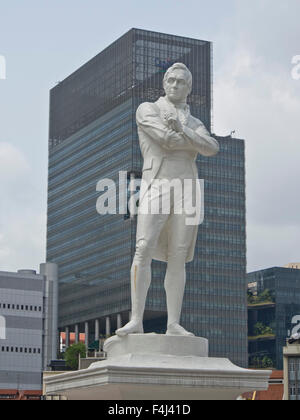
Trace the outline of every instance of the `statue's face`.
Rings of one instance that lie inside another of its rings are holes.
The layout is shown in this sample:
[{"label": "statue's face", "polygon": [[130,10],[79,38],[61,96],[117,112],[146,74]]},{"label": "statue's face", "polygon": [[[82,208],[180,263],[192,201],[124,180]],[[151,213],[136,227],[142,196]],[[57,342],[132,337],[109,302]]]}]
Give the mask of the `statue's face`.
[{"label": "statue's face", "polygon": [[185,102],[189,94],[190,90],[188,83],[188,77],[186,71],[179,69],[175,69],[168,74],[167,78],[164,83],[164,89],[167,97],[171,102],[176,103]]}]

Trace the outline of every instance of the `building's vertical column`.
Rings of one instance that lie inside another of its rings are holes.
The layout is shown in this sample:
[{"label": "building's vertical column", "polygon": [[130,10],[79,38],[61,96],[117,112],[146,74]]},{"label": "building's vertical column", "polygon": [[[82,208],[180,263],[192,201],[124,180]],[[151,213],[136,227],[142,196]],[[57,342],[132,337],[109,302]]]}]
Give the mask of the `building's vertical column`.
[{"label": "building's vertical column", "polygon": [[122,326],[122,319],[121,314],[117,314],[117,329],[121,328]]},{"label": "building's vertical column", "polygon": [[67,326],[65,329],[65,346],[67,350],[70,346],[70,328]]},{"label": "building's vertical column", "polygon": [[60,353],[61,353],[62,349],[62,345],[61,345],[62,343],[61,334],[63,331],[62,329],[58,329],[57,340],[57,346],[56,344],[57,352]]},{"label": "building's vertical column", "polygon": [[79,342],[79,326],[77,323],[75,326],[75,344],[78,344]]},{"label": "building's vertical column", "polygon": [[286,348],[285,346],[283,349],[283,363],[284,381],[284,391],[283,400],[289,400],[289,377],[288,358],[288,344]]},{"label": "building's vertical column", "polygon": [[43,351],[43,368],[46,370],[49,363],[57,358],[59,338],[58,333],[58,266],[54,263],[45,263],[40,265],[40,274],[43,275],[45,279],[44,284],[44,328]]},{"label": "building's vertical column", "polygon": [[89,342],[89,323],[87,322],[85,322],[85,345],[87,350],[88,350]]},{"label": "building's vertical column", "polygon": [[96,319],[95,322],[95,341],[98,341],[100,337],[100,324],[99,319]]},{"label": "building's vertical column", "polygon": [[110,318],[108,315],[106,318],[106,336],[110,336],[111,334],[111,323]]},{"label": "building's vertical column", "polygon": [[2,316],[0,316],[0,340],[6,340],[6,318]]}]

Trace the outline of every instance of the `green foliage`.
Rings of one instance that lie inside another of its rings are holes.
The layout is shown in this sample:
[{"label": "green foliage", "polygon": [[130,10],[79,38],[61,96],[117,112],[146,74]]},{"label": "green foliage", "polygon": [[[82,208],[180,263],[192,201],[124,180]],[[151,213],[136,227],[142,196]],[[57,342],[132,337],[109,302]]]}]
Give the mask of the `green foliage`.
[{"label": "green foliage", "polygon": [[273,302],[273,301],[270,290],[268,289],[266,289],[258,295],[259,302]]},{"label": "green foliage", "polygon": [[273,329],[269,326],[267,326],[260,322],[259,322],[254,325],[254,332],[255,336],[271,335],[275,334],[274,333]]},{"label": "green foliage", "polygon": [[265,289],[265,290],[256,296],[254,296],[249,290],[247,293],[248,304],[253,304],[270,303],[274,303],[274,297],[273,297],[271,292],[269,289]]},{"label": "green foliage", "polygon": [[66,365],[72,369],[76,370],[78,369],[79,359],[79,354],[83,359],[86,355],[86,348],[84,344],[82,343],[76,343],[71,346],[67,349],[65,353],[65,357]]},{"label": "green foliage", "polygon": [[265,356],[264,358],[263,356],[262,363],[262,367],[265,368],[270,368],[274,366],[273,360],[267,356]]},{"label": "green foliage", "polygon": [[273,360],[272,358],[268,356],[263,356],[265,357],[253,357],[250,362],[250,367],[254,368],[265,369],[270,368],[274,368],[275,365]]}]

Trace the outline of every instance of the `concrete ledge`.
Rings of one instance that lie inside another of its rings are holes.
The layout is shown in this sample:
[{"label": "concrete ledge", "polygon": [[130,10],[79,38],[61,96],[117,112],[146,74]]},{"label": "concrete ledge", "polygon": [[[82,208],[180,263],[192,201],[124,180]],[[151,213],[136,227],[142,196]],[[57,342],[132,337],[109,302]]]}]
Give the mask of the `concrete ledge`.
[{"label": "concrete ledge", "polygon": [[[135,343],[141,342],[143,337],[147,343],[149,335],[112,339],[107,341],[108,359],[91,365],[88,369],[45,378],[44,382],[46,395],[56,394],[65,396],[71,400],[233,400],[243,393],[248,392],[268,389],[268,381],[272,371],[259,371],[243,369],[234,365],[227,359],[203,357],[190,355],[186,356],[160,353],[167,341],[163,336],[150,335],[150,341],[156,336],[157,341],[156,352],[152,353],[154,347],[149,348],[151,354],[146,351],[142,352],[142,344],[138,345],[137,353],[126,353],[126,349]],[[167,353],[191,353],[191,350],[183,348],[193,344],[201,353],[200,343],[204,344],[203,340],[196,337],[168,337],[169,343],[174,339],[183,341],[180,348],[169,348]]]}]

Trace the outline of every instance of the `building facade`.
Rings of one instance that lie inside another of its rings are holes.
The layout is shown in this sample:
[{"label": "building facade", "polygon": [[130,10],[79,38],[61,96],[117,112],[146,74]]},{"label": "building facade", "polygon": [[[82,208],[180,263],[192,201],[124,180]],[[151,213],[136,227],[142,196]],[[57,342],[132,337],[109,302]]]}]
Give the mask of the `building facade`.
[{"label": "building facade", "polygon": [[286,265],[285,268],[287,268],[300,269],[300,263],[290,263]]},{"label": "building facade", "polygon": [[[300,331],[300,270],[294,268],[275,267],[258,271],[248,274],[248,280],[251,286],[251,291],[248,306],[249,352],[249,362],[250,366],[257,367],[258,361],[268,360],[272,367],[281,370],[283,369],[283,348],[286,343],[286,338]],[[251,297],[254,295],[253,288],[254,284],[256,289],[255,298]]]},{"label": "building facade", "polygon": [[288,341],[283,350],[284,362],[284,400],[296,401],[296,400],[300,401],[300,338],[291,344]]},{"label": "building facade", "polygon": [[0,272],[0,395],[9,395],[12,390],[23,391],[40,391],[42,387],[42,373],[52,359],[56,359],[57,349],[57,298],[53,299],[57,293],[57,266],[53,264],[42,264],[40,275],[31,270],[21,270],[17,273]]},{"label": "building facade", "polygon": [[[162,82],[165,71],[175,62],[184,62],[193,73],[193,90],[189,100],[192,114],[202,120],[207,128],[211,129],[212,79],[212,46],[210,42],[133,29],[50,91],[49,177],[48,196],[47,259],[59,265],[59,326],[61,330],[87,333],[97,339],[100,334],[109,334],[129,319],[130,301],[129,273],[135,249],[136,219],[122,213],[99,215],[95,209],[100,193],[97,189],[98,181],[109,178],[117,185],[117,197],[122,186],[141,174],[142,162],[135,120],[136,108],[143,102],[156,100],[163,94]],[[187,284],[181,323],[194,333],[209,338],[211,356],[229,356],[235,363],[245,366],[247,362],[246,260],[245,229],[245,170],[244,141],[229,137],[218,139],[222,150],[215,158],[198,157],[199,178],[205,181],[205,222],[200,226],[194,262],[187,265]],[[166,307],[163,283],[165,267],[163,263],[153,262],[153,279],[146,306],[145,331],[166,332]],[[122,199],[117,198],[116,206],[118,210]],[[120,179],[120,171],[127,175]]]}]

